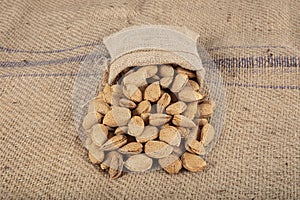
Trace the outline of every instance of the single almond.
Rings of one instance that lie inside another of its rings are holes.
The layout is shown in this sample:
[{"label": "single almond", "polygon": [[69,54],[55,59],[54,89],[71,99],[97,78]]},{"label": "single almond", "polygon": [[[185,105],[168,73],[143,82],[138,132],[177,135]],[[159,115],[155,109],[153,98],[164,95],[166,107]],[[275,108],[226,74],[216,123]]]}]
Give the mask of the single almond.
[{"label": "single almond", "polygon": [[160,77],[157,75],[155,75],[150,78],[154,81],[152,82],[159,81],[160,81]]},{"label": "single almond", "polygon": [[104,151],[109,151],[117,149],[121,147],[127,143],[127,139],[125,135],[118,135],[114,136],[108,140],[102,145],[100,149]]},{"label": "single almond", "polygon": [[206,153],[203,143],[198,141],[194,139],[190,139],[192,140],[187,140],[186,143],[186,150],[192,153],[194,153],[200,155],[204,155]]},{"label": "single almond", "polygon": [[103,117],[100,113],[96,112],[91,112],[89,113],[85,116],[83,120],[82,127],[86,130],[90,129],[94,124],[101,123]]},{"label": "single almond", "polygon": [[194,102],[192,102],[188,104],[186,109],[183,113],[184,116],[192,120],[193,120],[197,112],[198,104],[198,102],[196,101]]},{"label": "single almond", "polygon": [[151,102],[155,102],[159,99],[161,95],[161,91],[160,86],[158,81],[156,82],[155,82],[151,84],[145,89],[144,94],[144,98],[145,100],[149,100]]},{"label": "single almond", "polygon": [[128,124],[128,134],[135,137],[141,135],[144,129],[144,122],[142,118],[138,116],[133,116],[130,120]]},{"label": "single almond", "polygon": [[157,103],[157,113],[163,113],[165,109],[170,103],[171,102],[171,98],[169,94],[168,93],[164,93],[160,98]]},{"label": "single almond", "polygon": [[146,65],[148,66],[143,66],[138,69],[137,72],[141,72],[144,73],[146,78],[154,77],[153,76],[157,74],[158,69],[157,65]]},{"label": "single almond", "polygon": [[104,124],[111,127],[114,127],[127,125],[127,124],[131,117],[131,113],[129,109],[127,108],[120,107],[116,106],[113,106],[111,110],[104,116],[103,123]]},{"label": "single almond", "polygon": [[209,103],[203,103],[198,106],[200,117],[204,118],[211,117],[211,116],[213,112],[213,105]]},{"label": "single almond", "polygon": [[132,142],[130,143],[129,143],[125,145],[118,150],[120,153],[132,155],[140,153],[143,151],[143,145],[141,143],[137,142]]},{"label": "single almond", "polygon": [[196,127],[195,123],[193,121],[186,117],[182,115],[174,115],[172,122],[174,124],[177,126],[185,127],[189,128],[193,128]]},{"label": "single almond", "polygon": [[107,103],[100,99],[94,99],[96,100],[92,100],[89,104],[88,108],[88,112],[97,112],[103,115],[104,115],[111,109],[109,105]]},{"label": "single almond", "polygon": [[101,92],[97,95],[96,100],[103,101],[105,102],[105,99],[104,94],[105,93]]},{"label": "single almond", "polygon": [[177,129],[179,133],[181,136],[181,138],[186,138],[190,133],[190,129],[189,128],[181,127],[177,127]]},{"label": "single almond", "polygon": [[160,65],[158,68],[158,75],[161,77],[173,76],[174,74],[174,70],[172,66],[170,65]]},{"label": "single almond", "polygon": [[199,90],[200,92],[200,87],[198,83],[196,81],[190,80],[189,80],[187,84],[187,86],[190,86],[193,90],[198,92]]},{"label": "single almond", "polygon": [[132,109],[136,108],[136,104],[132,101],[128,99],[125,98],[121,98],[119,102],[120,107],[125,107],[131,109]]},{"label": "single almond", "polygon": [[172,119],[172,116],[165,114],[161,114],[157,113],[159,114],[150,114],[149,119],[149,124],[153,126],[160,126],[167,123],[168,122]]},{"label": "single almond", "polygon": [[201,133],[201,137],[200,140],[203,144],[205,146],[209,145],[212,141],[213,140],[215,135],[215,131],[212,125],[208,124],[205,124],[202,129]]},{"label": "single almond", "polygon": [[182,168],[182,163],[179,157],[175,154],[170,154],[169,156],[162,158],[158,160],[159,165],[167,172],[170,174],[175,174],[179,172]]},{"label": "single almond", "polygon": [[173,153],[179,156],[180,156],[186,151],[184,147],[184,145],[180,145],[179,147],[173,146]]},{"label": "single almond", "polygon": [[111,152],[108,153],[112,156],[110,163],[109,168],[108,174],[109,172],[110,179],[115,179],[121,176],[123,170],[123,166],[124,164],[123,159],[121,154],[115,151]]},{"label": "single almond", "polygon": [[159,82],[163,89],[164,88],[170,88],[168,87],[172,84],[173,80],[173,76],[167,76],[169,77],[165,77],[161,78]]},{"label": "single almond", "polygon": [[126,134],[128,131],[128,126],[121,126],[116,128],[114,133],[115,135],[119,135]]},{"label": "single almond", "polygon": [[177,102],[170,105],[166,108],[166,113],[170,115],[178,115],[185,111],[187,107],[187,106],[184,102],[180,101]]},{"label": "single almond", "polygon": [[153,160],[147,156],[143,154],[139,154],[131,156],[126,160],[126,161],[124,165],[129,171],[136,172],[144,172],[148,170],[152,167]]},{"label": "single almond", "polygon": [[137,86],[138,87],[142,86],[147,84],[146,77],[147,79],[147,75],[145,71],[135,71],[137,72],[129,73],[131,74],[125,76],[123,79],[123,81],[124,85],[133,84]]},{"label": "single almond", "polygon": [[182,89],[178,94],[178,99],[185,102],[192,102],[196,101],[203,100],[205,96],[204,96],[198,92],[195,91],[188,87],[186,87]]},{"label": "single almond", "polygon": [[106,126],[102,124],[97,124],[93,126],[92,129],[91,137],[93,142],[98,146],[101,146],[107,139],[108,134],[108,130]]},{"label": "single almond", "polygon": [[140,116],[142,118],[144,122],[144,124],[149,124],[149,119],[150,113],[141,113]]},{"label": "single almond", "polygon": [[149,101],[145,100],[141,102],[140,102],[137,107],[133,112],[133,115],[141,115],[143,113],[149,113],[151,110],[151,103]]},{"label": "single almond", "polygon": [[181,67],[177,67],[176,70],[177,73],[180,74],[184,74],[188,76],[188,78],[190,78],[191,79],[196,77],[196,74],[193,72],[189,70],[185,69]]},{"label": "single almond", "polygon": [[203,170],[206,166],[206,163],[200,156],[186,152],[181,157],[183,167],[189,171],[194,172],[199,172]]},{"label": "single almond", "polygon": [[126,97],[131,100],[135,102],[141,102],[142,100],[142,93],[139,88],[135,85],[131,84],[128,84],[123,86],[123,92]]},{"label": "single almond", "polygon": [[104,152],[102,151],[96,151],[92,152],[89,152],[89,158],[92,164],[100,164],[104,159]]},{"label": "single almond", "polygon": [[169,144],[170,145],[179,147],[181,140],[181,136],[177,128],[173,126],[167,126],[163,128],[162,128],[159,133],[159,140],[163,141]]},{"label": "single almond", "polygon": [[203,126],[208,123],[208,120],[205,118],[197,118],[193,120],[194,123],[199,126]]},{"label": "single almond", "polygon": [[122,92],[122,86],[117,84],[111,86],[108,84],[106,84],[103,90],[103,94],[104,96],[105,102],[111,105],[118,105],[119,103],[119,99],[123,97],[124,96]]},{"label": "single almond", "polygon": [[149,157],[156,158],[156,159],[163,158],[171,154],[173,150],[172,146],[171,146],[164,142],[160,141],[148,141],[145,145],[144,152],[145,150],[145,154],[149,156]]},{"label": "single almond", "polygon": [[170,89],[172,92],[176,93],[182,90],[183,87],[187,84],[188,80],[188,76],[184,74],[177,74],[174,79],[174,80]]},{"label": "single almond", "polygon": [[141,135],[136,137],[136,141],[142,143],[144,143],[148,141],[156,139],[159,135],[159,131],[156,127],[152,126],[145,126],[145,127]]}]

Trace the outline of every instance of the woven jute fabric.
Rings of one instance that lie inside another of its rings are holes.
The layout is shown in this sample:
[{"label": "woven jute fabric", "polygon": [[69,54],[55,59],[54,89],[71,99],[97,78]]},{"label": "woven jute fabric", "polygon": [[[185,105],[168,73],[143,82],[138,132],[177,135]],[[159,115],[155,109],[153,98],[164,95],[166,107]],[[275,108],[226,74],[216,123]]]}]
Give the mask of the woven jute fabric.
[{"label": "woven jute fabric", "polygon": [[[61,1],[5,0],[0,2],[0,170],[0,195],[2,199],[98,199],[219,199],[223,198],[246,199],[299,199],[300,195],[300,58],[300,2],[295,0],[253,1],[200,1],[164,0],[150,1],[126,0],[110,1],[80,0]],[[225,126],[215,147],[206,158],[208,165],[207,169],[200,173],[183,172],[176,175],[169,175],[163,171],[127,174],[116,180],[109,180],[108,175],[91,164],[75,129],[72,110],[72,91],[76,77],[81,76],[78,71],[83,61],[105,37],[126,27],[143,24],[156,24],[178,26],[184,26],[200,35],[199,43],[208,51],[222,74],[226,90],[227,109]]]}]

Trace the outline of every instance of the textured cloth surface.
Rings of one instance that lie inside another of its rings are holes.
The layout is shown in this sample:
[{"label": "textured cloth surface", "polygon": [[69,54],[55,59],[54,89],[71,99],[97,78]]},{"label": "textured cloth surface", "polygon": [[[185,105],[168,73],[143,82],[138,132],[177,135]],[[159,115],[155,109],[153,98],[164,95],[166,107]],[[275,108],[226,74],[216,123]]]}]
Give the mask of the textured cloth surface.
[{"label": "textured cloth surface", "polygon": [[[43,198],[90,199],[96,197],[106,199],[150,199],[154,198],[197,199],[239,198],[244,199],[299,199],[300,195],[300,68],[300,1],[257,1],[224,1],[210,0],[206,1],[158,0],[154,1],[122,0],[115,1],[77,0],[64,1],[2,0],[0,4],[0,159],[0,198]],[[74,82],[84,58],[91,53],[103,37],[127,27],[141,24],[155,24],[184,26],[200,34],[200,44],[208,50],[221,72],[225,83],[227,95],[227,115],[225,127],[217,144],[207,158],[208,168],[202,173],[183,172],[176,175],[169,175],[162,171],[138,174],[127,174],[116,180],[110,181],[107,175],[89,162],[86,151],[78,138],[72,116],[72,91]]]}]

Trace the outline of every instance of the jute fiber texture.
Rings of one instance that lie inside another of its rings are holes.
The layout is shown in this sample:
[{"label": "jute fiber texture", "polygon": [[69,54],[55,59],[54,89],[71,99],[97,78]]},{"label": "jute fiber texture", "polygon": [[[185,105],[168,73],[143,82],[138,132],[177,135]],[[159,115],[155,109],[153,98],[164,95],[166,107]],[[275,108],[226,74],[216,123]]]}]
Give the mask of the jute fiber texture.
[{"label": "jute fiber texture", "polygon": [[[245,199],[300,199],[300,109],[299,105],[300,93],[300,2],[295,0],[235,1],[222,1],[212,0],[202,1],[164,0],[149,1],[126,0],[110,1],[106,0],[66,1],[0,0],[0,195],[2,199],[153,199],[220,199],[224,198]],[[215,147],[206,158],[209,167],[202,173],[191,173],[184,171],[176,175],[169,175],[163,171],[137,174],[127,174],[114,181],[108,180],[108,175],[92,165],[74,127],[72,112],[72,95],[73,85],[82,62],[105,37],[126,27],[143,24],[156,24],[178,26],[184,26],[200,35],[200,44],[209,52],[222,74],[226,88],[227,109],[225,126]]]}]

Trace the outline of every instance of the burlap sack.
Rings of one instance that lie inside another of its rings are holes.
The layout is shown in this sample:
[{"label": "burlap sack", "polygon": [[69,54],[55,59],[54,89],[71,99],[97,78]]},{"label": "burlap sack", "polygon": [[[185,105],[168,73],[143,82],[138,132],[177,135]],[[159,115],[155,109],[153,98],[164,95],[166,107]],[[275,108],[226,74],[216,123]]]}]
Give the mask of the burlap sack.
[{"label": "burlap sack", "polygon": [[[300,158],[300,117],[299,101],[300,93],[300,67],[299,48],[300,44],[299,15],[300,2],[295,0],[285,1],[262,1],[258,2],[240,1],[150,1],[43,1],[38,1],[0,1],[0,24],[0,109],[1,113],[0,140],[0,193],[2,198],[61,198],[72,199],[76,198],[149,199],[156,198],[179,199],[216,199],[220,198],[261,199],[298,199],[300,195],[299,184]],[[88,161],[85,150],[77,136],[72,113],[72,89],[75,78],[79,76],[87,76],[96,81],[99,74],[93,71],[83,74],[77,72],[83,60],[90,56],[96,59],[104,55],[89,55],[102,38],[130,25],[155,24],[185,26],[200,35],[199,43],[207,49],[221,71],[225,83],[227,102],[227,120],[219,141],[207,158],[209,166],[203,173],[191,173],[185,172],[171,176],[162,171],[138,174],[128,174],[114,181],[110,181],[105,173],[100,171]]]}]

